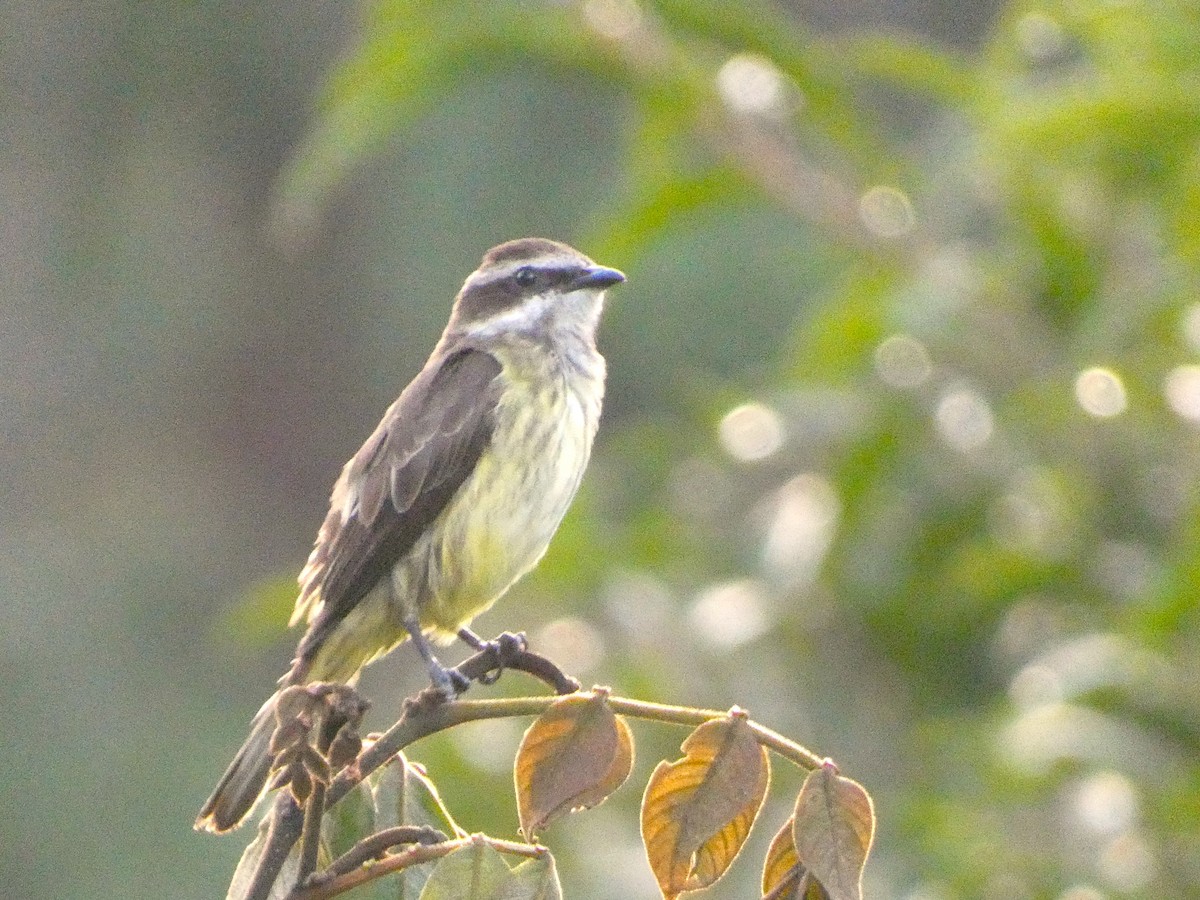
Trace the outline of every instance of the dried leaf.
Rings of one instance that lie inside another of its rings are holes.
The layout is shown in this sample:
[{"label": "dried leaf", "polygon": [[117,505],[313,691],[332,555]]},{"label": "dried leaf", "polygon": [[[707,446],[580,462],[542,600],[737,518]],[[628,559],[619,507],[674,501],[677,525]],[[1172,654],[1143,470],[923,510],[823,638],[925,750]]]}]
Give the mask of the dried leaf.
[{"label": "dried leaf", "polygon": [[313,784],[311,776],[302,765],[297,764],[287,770],[291,776],[289,783],[293,797],[299,805],[304,805],[307,801],[312,792]]},{"label": "dried leaf", "polygon": [[328,757],[330,767],[336,772],[344,768],[356,759],[362,748],[362,739],[356,729],[348,723],[339,729],[330,745]]},{"label": "dried leaf", "polygon": [[[769,848],[765,859],[762,877],[762,895],[769,895],[774,891],[776,900],[798,900],[796,889],[802,867],[796,854],[792,834],[793,819],[789,818],[775,835]],[[786,882],[789,886],[781,890],[781,886]]]},{"label": "dried leaf", "polygon": [[514,772],[521,831],[528,838],[566,812],[597,806],[627,779],[633,764],[633,742],[628,726],[612,712],[603,693],[568,696],[554,703],[526,731],[516,756]]},{"label": "dried leaf", "polygon": [[839,774],[831,762],[809,773],[797,799],[793,825],[793,841],[800,860],[824,887],[831,900],[862,900],[862,873],[874,837],[875,819],[872,802],[866,790],[856,782]]},{"label": "dried leaf", "polygon": [[440,860],[422,890],[419,900],[509,900],[523,895],[516,893],[518,882],[498,851],[482,840],[475,840],[468,845],[449,854]]},{"label": "dried leaf", "polygon": [[762,880],[762,895],[773,900],[829,900],[828,894],[820,883],[812,877],[797,855],[793,838],[793,820],[790,816],[773,838],[765,859]]},{"label": "dried leaf", "polygon": [[309,745],[305,745],[301,758],[304,767],[314,782],[318,782],[328,785],[331,775],[330,767],[328,761],[316,748]]},{"label": "dried leaf", "polygon": [[742,713],[731,713],[730,717],[701,724],[681,745],[686,757],[671,763],[659,762],[647,786],[642,805],[642,834],[648,858],[664,897],[671,900],[683,892],[704,888],[720,878],[741,849],[763,802],[769,781],[769,764],[766,752],[756,741]]}]

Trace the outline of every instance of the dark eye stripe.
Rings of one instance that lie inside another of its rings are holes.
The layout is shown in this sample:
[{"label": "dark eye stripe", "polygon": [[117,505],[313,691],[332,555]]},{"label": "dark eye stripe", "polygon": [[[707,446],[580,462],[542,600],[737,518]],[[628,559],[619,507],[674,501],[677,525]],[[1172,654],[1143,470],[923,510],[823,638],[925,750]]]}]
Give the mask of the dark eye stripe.
[{"label": "dark eye stripe", "polygon": [[527,267],[536,275],[534,283],[524,286],[517,283],[517,272],[510,272],[504,275],[472,284],[459,299],[459,311],[463,321],[474,321],[489,317],[505,309],[516,306],[528,294],[567,284],[579,274],[580,266],[559,266],[543,268],[534,266]]},{"label": "dark eye stripe", "polygon": [[519,288],[510,276],[473,285],[463,294],[458,305],[470,320],[516,304],[524,292]]}]

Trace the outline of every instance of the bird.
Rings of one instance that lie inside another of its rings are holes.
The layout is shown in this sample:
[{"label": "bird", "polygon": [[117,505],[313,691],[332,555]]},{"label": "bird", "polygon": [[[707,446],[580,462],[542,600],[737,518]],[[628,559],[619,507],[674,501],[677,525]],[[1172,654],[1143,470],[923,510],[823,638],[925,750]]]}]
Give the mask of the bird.
[{"label": "bird", "polygon": [[596,263],[567,244],[543,238],[521,238],[491,248],[457,294],[446,326],[430,357],[340,473],[310,555],[299,576],[299,590],[290,624],[308,623],[289,669],[252,721],[249,734],[196,819],[195,828],[216,833],[231,831],[246,819],[263,792],[272,764],[270,744],[280,690],[319,681],[353,683],[363,667],[410,639],[425,662],[433,687],[450,699],[466,686],[438,661],[430,642],[447,643],[458,636],[477,649],[484,644],[467,626],[540,561],[576,493],[589,460],[604,398],[606,364],[595,343],[607,289],[626,280],[622,272]]}]

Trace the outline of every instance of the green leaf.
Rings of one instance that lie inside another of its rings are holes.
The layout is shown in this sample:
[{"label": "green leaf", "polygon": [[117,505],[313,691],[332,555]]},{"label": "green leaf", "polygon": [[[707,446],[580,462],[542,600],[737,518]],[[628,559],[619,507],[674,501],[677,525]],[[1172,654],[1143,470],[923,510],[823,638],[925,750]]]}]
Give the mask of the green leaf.
[{"label": "green leaf", "polygon": [[472,843],[451,853],[439,861],[420,895],[420,900],[509,900],[514,897],[533,896],[513,893],[522,886],[498,851],[477,837]]},{"label": "green leaf", "polygon": [[558,877],[554,860],[551,854],[547,851],[539,858],[526,860],[518,865],[513,871],[517,888],[516,892],[511,895],[511,900],[562,900],[562,889]]},{"label": "green leaf", "polygon": [[389,828],[399,825],[427,826],[459,836],[465,834],[449,814],[436,787],[420,766],[411,762],[401,753],[375,772],[368,780],[372,790],[377,829]]},{"label": "green leaf", "polygon": [[361,782],[336,804],[326,812],[322,826],[322,848],[331,860],[348,850],[362,838],[380,829],[375,819],[374,809],[369,786]]},{"label": "green leaf", "polygon": [[[442,803],[436,788],[420,768],[412,763],[401,753],[371,774],[367,782],[371,791],[376,831],[401,825],[426,826],[457,836],[461,833]],[[408,867],[375,883],[389,885],[387,896],[396,900],[408,900],[419,897],[434,868],[433,862]]]},{"label": "green leaf", "polygon": [[841,56],[848,66],[864,74],[931,97],[949,105],[962,106],[976,96],[978,89],[976,74],[966,61],[929,45],[895,35],[873,34],[839,42],[837,46],[842,51]]},{"label": "green leaf", "polygon": [[518,65],[536,65],[603,75],[608,81],[632,78],[630,71],[595,41],[572,9],[545,6],[535,10],[513,3],[482,4],[449,2],[432,4],[390,0],[375,4],[365,24],[363,42],[335,75],[315,124],[277,183],[273,228],[285,238],[304,232],[332,187],[379,142],[413,120],[464,79]]}]

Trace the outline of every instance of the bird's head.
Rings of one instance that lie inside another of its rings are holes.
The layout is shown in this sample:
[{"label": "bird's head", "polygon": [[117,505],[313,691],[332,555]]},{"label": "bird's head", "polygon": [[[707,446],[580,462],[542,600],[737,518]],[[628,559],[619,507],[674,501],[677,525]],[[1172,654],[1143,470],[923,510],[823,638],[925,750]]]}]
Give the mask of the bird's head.
[{"label": "bird's head", "polygon": [[556,334],[573,333],[590,340],[594,335],[602,309],[605,289],[625,280],[625,275],[614,269],[600,266],[568,245],[542,238],[524,238],[497,245],[485,254],[479,268],[468,277],[456,299],[447,332],[466,337],[492,337],[510,334],[552,339]]}]

